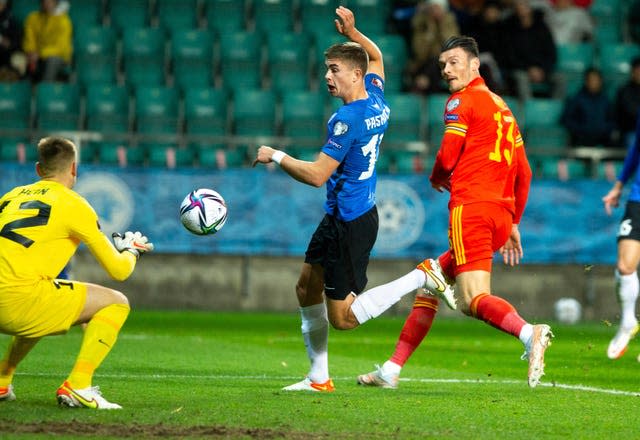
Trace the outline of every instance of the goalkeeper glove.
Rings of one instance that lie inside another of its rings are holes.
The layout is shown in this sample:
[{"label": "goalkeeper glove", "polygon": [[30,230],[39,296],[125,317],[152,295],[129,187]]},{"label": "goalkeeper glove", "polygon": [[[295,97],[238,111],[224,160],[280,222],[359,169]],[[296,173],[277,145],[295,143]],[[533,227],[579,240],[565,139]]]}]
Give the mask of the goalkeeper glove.
[{"label": "goalkeeper glove", "polygon": [[154,250],[154,244],[147,241],[149,239],[140,232],[134,232],[128,231],[123,234],[117,233],[113,233],[112,235],[115,247],[119,252],[128,251],[135,255],[138,259],[143,253]]}]

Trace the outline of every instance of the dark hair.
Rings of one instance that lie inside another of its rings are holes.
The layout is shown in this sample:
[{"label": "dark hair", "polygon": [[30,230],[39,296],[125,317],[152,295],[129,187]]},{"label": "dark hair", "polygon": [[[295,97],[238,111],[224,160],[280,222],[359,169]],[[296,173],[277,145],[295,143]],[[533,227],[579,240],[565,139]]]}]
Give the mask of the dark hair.
[{"label": "dark hair", "polygon": [[455,48],[459,48],[463,49],[466,53],[473,57],[479,58],[479,50],[478,45],[476,41],[473,37],[465,36],[453,36],[446,40],[442,45],[441,52],[444,52]]},{"label": "dark hair", "polygon": [[47,137],[40,140],[37,145],[38,155],[38,161],[40,168],[45,175],[55,174],[59,172],[76,160],[76,147],[70,140],[59,137]]},{"label": "dark hair", "polygon": [[369,59],[367,53],[360,44],[353,42],[345,42],[343,43],[338,43],[331,46],[324,52],[325,59],[336,59],[349,62],[353,67],[361,69],[363,75],[367,72]]}]

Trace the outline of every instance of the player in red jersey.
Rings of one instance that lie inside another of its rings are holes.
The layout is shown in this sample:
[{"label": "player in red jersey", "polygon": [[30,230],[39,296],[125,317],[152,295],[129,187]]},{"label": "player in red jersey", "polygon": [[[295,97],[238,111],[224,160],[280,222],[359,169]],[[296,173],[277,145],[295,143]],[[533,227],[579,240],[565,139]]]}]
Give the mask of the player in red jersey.
[{"label": "player in red jersey", "polygon": [[441,192],[450,191],[449,212],[449,249],[436,259],[426,259],[412,272],[390,283],[370,289],[359,296],[352,305],[352,310],[360,323],[379,315],[406,294],[423,287],[427,294],[418,293],[414,306],[405,323],[393,356],[374,372],[358,376],[358,384],[396,388],[401,368],[429,331],[437,310],[439,296],[452,310],[457,307],[452,285],[456,284],[458,293],[464,300],[463,313],[486,322],[496,328],[519,338],[526,348],[523,358],[529,361],[528,382],[530,387],[535,387],[544,373],[544,353],[553,335],[548,324],[533,325],[526,322],[509,302],[491,293],[492,257],[497,250],[502,254],[505,264],[517,265],[523,253],[518,226],[528,197],[531,173],[518,125],[511,111],[502,99],[488,89],[479,73],[478,45],[473,38],[457,35],[444,43],[439,60],[443,77],[452,93],[447,103],[444,115],[445,131],[430,179],[433,188]]}]

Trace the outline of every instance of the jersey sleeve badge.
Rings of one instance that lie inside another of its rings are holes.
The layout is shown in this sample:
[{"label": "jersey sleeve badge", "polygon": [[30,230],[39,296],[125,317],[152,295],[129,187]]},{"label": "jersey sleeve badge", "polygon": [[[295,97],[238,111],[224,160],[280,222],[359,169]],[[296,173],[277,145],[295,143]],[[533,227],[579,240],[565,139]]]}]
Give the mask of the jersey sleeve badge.
[{"label": "jersey sleeve badge", "polygon": [[341,121],[337,121],[334,126],[333,129],[333,135],[335,136],[339,136],[344,134],[348,132],[349,128],[349,126],[345,123]]}]

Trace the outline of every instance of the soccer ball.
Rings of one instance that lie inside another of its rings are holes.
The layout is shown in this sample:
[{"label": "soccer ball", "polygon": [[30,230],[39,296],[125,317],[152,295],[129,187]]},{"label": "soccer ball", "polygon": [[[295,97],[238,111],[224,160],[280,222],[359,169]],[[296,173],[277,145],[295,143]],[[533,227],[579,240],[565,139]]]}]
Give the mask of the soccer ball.
[{"label": "soccer ball", "polygon": [[185,228],[191,232],[198,235],[212,235],[219,231],[225,224],[227,217],[227,206],[222,196],[217,192],[211,189],[201,188],[193,191],[186,195],[180,206],[180,219]]},{"label": "soccer ball", "polygon": [[576,299],[572,298],[565,297],[557,300],[554,306],[554,310],[556,319],[560,322],[566,324],[574,324],[580,320],[582,310],[581,305]]}]

